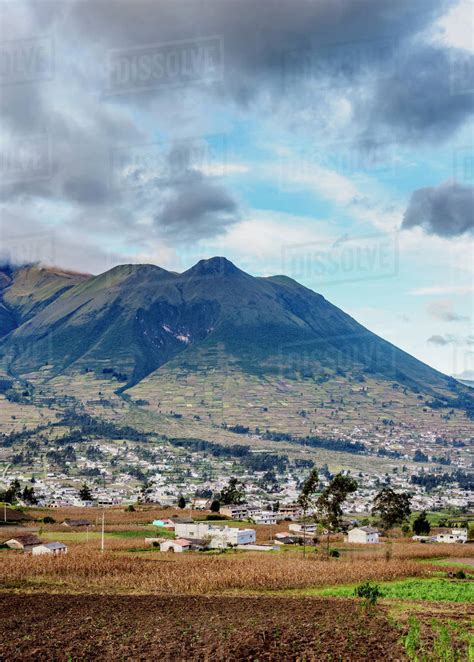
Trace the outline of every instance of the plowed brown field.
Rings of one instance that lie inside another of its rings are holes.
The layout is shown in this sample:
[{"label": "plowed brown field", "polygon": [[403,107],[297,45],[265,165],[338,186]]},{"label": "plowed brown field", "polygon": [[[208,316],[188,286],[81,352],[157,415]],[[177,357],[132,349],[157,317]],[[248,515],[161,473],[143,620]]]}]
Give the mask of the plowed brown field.
[{"label": "plowed brown field", "polygon": [[382,608],[373,616],[366,615],[360,605],[345,599],[280,598],[276,597],[237,597],[151,596],[20,594],[11,592],[0,594],[0,660],[66,661],[89,660],[173,660],[255,660],[315,661],[334,660],[368,661],[406,659],[399,641],[400,632],[390,625]]}]

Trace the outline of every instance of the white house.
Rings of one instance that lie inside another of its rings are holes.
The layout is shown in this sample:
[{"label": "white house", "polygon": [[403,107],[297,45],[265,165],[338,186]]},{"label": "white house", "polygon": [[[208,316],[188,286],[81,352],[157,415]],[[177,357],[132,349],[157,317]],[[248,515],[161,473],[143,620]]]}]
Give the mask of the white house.
[{"label": "white house", "polygon": [[17,549],[22,550],[25,552],[31,552],[34,547],[42,544],[42,542],[36,535],[32,534],[25,535],[20,535],[5,541],[4,543],[11,549]]},{"label": "white house", "polygon": [[[174,540],[166,540],[160,544],[160,552],[171,552],[180,553],[193,550],[201,548],[201,544],[197,545],[198,541],[192,541],[182,538],[178,538]],[[201,541],[198,542],[201,543]]]},{"label": "white house", "polygon": [[304,523],[292,523],[288,525],[288,529],[294,533],[301,535],[314,535],[317,530],[317,525],[314,523],[302,522]]},{"label": "white house", "polygon": [[51,542],[35,546],[32,550],[32,555],[43,555],[48,554],[59,555],[67,553],[67,546],[60,542]]},{"label": "white house", "polygon": [[236,527],[222,526],[218,526],[202,522],[194,522],[190,523],[175,523],[175,529],[176,537],[190,539],[203,539],[208,540],[211,548],[227,547],[229,545],[243,545],[255,543],[256,539],[256,533],[254,529],[240,529]]},{"label": "white house", "polygon": [[252,516],[252,519],[255,524],[266,525],[271,525],[277,523],[277,514],[271,511],[260,511],[260,512]]},{"label": "white house", "polygon": [[468,534],[467,529],[451,529],[451,533],[447,532],[439,533],[436,538],[436,541],[440,543],[467,543]]},{"label": "white house", "polygon": [[368,544],[379,543],[379,531],[373,527],[367,526],[360,527],[356,527],[348,531],[347,537],[347,541],[351,543],[357,543]]}]

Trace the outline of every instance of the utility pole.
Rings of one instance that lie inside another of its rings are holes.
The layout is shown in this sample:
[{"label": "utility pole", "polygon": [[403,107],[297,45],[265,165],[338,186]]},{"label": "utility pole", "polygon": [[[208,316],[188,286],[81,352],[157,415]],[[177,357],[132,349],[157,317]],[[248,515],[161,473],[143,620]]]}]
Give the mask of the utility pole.
[{"label": "utility pole", "polygon": [[105,511],[103,511],[102,516],[102,522],[101,541],[101,550],[102,554],[104,552],[105,544],[104,529]]}]

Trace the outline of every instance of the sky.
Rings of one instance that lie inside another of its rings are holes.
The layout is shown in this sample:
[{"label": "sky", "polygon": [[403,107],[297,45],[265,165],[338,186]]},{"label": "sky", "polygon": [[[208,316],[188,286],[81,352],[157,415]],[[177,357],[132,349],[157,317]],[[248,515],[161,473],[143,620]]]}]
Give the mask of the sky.
[{"label": "sky", "polygon": [[321,294],[375,332],[444,373],[474,378],[473,279],[474,189],[474,0],[181,0],[74,0],[25,2],[5,0],[0,5],[0,259],[98,273],[122,263],[151,263],[180,272],[200,259],[222,254],[253,275],[286,274]]}]

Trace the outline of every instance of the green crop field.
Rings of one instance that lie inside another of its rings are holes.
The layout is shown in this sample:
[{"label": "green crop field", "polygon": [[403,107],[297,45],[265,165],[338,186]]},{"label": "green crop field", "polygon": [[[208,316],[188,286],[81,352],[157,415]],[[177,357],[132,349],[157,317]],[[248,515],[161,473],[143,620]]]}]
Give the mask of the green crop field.
[{"label": "green crop field", "polygon": [[[468,602],[474,603],[474,581],[468,579],[464,580],[455,580],[443,578],[409,578],[391,582],[383,582],[379,585],[383,598],[399,600],[424,600],[435,601]],[[355,584],[331,587],[310,592],[312,595],[350,597],[354,595]]]}]

